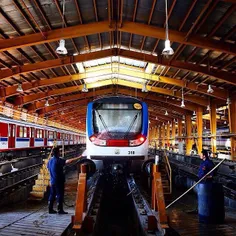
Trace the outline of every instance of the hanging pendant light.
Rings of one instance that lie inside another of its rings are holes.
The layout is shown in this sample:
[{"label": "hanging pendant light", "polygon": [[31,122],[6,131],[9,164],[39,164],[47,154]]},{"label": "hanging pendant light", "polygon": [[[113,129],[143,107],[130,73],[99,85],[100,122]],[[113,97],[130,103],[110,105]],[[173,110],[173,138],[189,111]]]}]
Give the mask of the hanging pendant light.
[{"label": "hanging pendant light", "polygon": [[170,43],[169,37],[168,34],[168,11],[167,0],[165,0],[165,5],[166,21],[166,36],[165,43],[165,47],[162,52],[163,55],[169,56],[174,54],[174,50],[171,48]]},{"label": "hanging pendant light", "polygon": [[66,55],[68,52],[65,46],[65,40],[63,39],[61,39],[59,43],[59,46],[56,50],[56,52],[57,54]]},{"label": "hanging pendant light", "polygon": [[147,93],[145,92],[149,92],[148,91],[147,87],[146,82],[144,82],[142,88],[142,90],[140,91]]},{"label": "hanging pendant light", "polygon": [[23,91],[22,85],[19,83],[17,88],[16,91],[17,92],[22,93]]},{"label": "hanging pendant light", "polygon": [[84,83],[83,87],[82,92],[88,92],[88,89],[86,84]]},{"label": "hanging pendant light", "polygon": [[182,95],[181,108],[184,108],[185,106],[184,102],[184,98],[183,87],[182,88]]},{"label": "hanging pendant light", "polygon": [[211,106],[207,105],[207,111],[210,111],[210,107]]},{"label": "hanging pendant light", "polygon": [[214,91],[211,86],[212,85],[208,85],[208,88],[207,93],[213,93]]},{"label": "hanging pendant light", "polygon": [[168,116],[168,111],[166,109],[165,115]]},{"label": "hanging pendant light", "polygon": [[226,103],[228,105],[232,104],[231,103],[231,100],[228,96]]},{"label": "hanging pendant light", "polygon": [[[63,39],[61,39],[59,43],[59,46],[56,50],[56,52],[57,54],[66,55],[68,52],[65,46],[65,40]],[[64,19],[65,9],[65,0],[63,0],[63,19]],[[62,28],[64,28],[64,20],[62,22]]]},{"label": "hanging pendant light", "polygon": [[193,116],[196,116],[196,111],[194,111],[193,114]]},{"label": "hanging pendant light", "polygon": [[49,105],[48,98],[45,103],[45,107],[48,107]]}]

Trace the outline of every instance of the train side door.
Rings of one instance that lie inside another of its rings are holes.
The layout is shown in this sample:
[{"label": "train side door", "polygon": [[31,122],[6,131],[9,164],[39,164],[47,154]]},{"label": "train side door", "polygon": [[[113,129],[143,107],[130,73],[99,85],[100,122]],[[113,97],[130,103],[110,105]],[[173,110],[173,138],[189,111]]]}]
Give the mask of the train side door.
[{"label": "train side door", "polygon": [[9,133],[8,137],[9,135],[8,142],[8,147],[11,148],[15,148],[15,143],[16,125],[14,124],[9,124],[9,130],[8,135]]},{"label": "train side door", "polygon": [[46,147],[48,144],[48,131],[46,130],[44,130],[44,146]]},{"label": "train side door", "polygon": [[34,147],[34,143],[35,133],[35,128],[31,127],[30,130],[30,147]]}]

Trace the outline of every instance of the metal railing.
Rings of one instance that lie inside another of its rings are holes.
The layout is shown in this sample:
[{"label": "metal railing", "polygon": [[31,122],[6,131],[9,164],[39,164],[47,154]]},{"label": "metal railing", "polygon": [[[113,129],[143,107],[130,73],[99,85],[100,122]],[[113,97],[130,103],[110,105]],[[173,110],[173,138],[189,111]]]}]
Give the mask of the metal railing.
[{"label": "metal railing", "polygon": [[165,167],[166,171],[169,181],[169,194],[173,193],[172,192],[172,169],[170,165],[168,157],[166,153],[166,151],[164,151],[163,156],[164,156],[163,161],[165,163]]}]

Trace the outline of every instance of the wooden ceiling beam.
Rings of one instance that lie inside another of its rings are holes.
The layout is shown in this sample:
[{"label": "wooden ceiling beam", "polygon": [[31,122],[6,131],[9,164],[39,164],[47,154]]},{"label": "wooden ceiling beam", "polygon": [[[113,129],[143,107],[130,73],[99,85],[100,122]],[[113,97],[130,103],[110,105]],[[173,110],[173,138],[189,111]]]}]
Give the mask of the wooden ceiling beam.
[{"label": "wooden ceiling beam", "polygon": [[48,109],[50,108],[44,106],[45,102],[46,101],[42,102],[38,101],[33,105],[30,105],[30,112],[34,112],[36,108],[38,110],[37,112],[41,115],[45,113],[45,111],[49,112],[50,110],[50,113],[69,109],[73,109],[73,104],[76,104],[84,99],[85,100],[92,98],[94,99],[94,96],[100,96],[105,95],[112,94],[112,91],[115,94],[119,94],[123,95],[136,97],[136,96],[140,99],[144,99],[144,101],[148,102],[149,105],[157,105],[162,106],[177,113],[182,115],[184,114],[185,115],[189,112],[196,111],[199,106],[190,102],[186,101],[185,104],[186,108],[181,108],[180,105],[180,101],[174,100],[169,98],[169,99],[162,97],[149,93],[147,99],[146,97],[146,93],[139,92],[135,92],[135,90],[131,90],[126,88],[119,87],[118,86],[116,91],[114,91],[114,88],[109,88],[101,90],[98,90],[94,92],[89,92],[85,94],[81,95],[81,94],[62,97],[61,100],[57,100],[51,99],[50,102],[50,107],[54,107],[52,109]]},{"label": "wooden ceiling beam", "polygon": [[[223,42],[211,39],[207,39],[203,37],[196,35],[190,35],[186,41],[186,33],[172,30],[169,30],[169,37],[170,41],[176,42],[179,43],[198,47],[227,53],[228,54],[236,55],[236,47],[234,44],[228,43]],[[153,26],[145,24],[134,22],[123,21],[123,24],[121,28],[119,28],[119,31],[122,32],[130,33],[148,37],[160,39],[165,39],[165,29],[160,27]]]},{"label": "wooden ceiling beam", "polygon": [[[209,94],[207,91],[208,87],[205,85],[199,85],[195,83],[190,81],[177,79],[164,76],[151,75],[147,73],[141,72],[134,70],[129,70],[136,67],[125,66],[127,65],[121,65],[123,66],[119,69],[119,73],[122,77],[122,75],[130,76],[134,78],[139,78],[144,79],[148,81],[153,81],[172,85],[182,87],[184,87],[193,91],[196,91],[207,95],[225,100],[227,99],[228,95],[226,91],[218,88],[214,88],[214,93]],[[24,91],[41,87],[46,86],[51,86],[56,84],[60,84],[74,81],[101,75],[108,75],[112,74],[112,70],[110,66],[109,67],[105,66],[95,66],[91,72],[87,71],[86,74],[84,73],[72,75],[62,76],[48,79],[44,79],[31,82],[22,83],[22,87]],[[3,86],[0,90],[0,95],[7,97],[13,96],[18,94],[17,89],[18,85],[12,85],[14,86],[9,86],[5,88]],[[113,63],[113,68],[117,65]]]},{"label": "wooden ceiling beam", "polygon": [[[186,112],[186,110],[192,111],[196,111],[199,105],[194,104],[190,102],[185,101],[185,108],[181,108],[180,105],[181,102],[173,99],[169,98],[168,99],[164,97],[156,96],[154,94],[150,94],[149,92],[148,96],[146,93],[138,92],[137,91],[137,96],[140,98],[144,99],[144,101],[154,101],[154,105],[158,102],[156,101],[166,104],[165,107],[169,107],[181,114],[185,114]],[[131,90],[123,89],[119,88],[118,92],[126,95],[135,97],[136,95],[136,94],[135,90]]]},{"label": "wooden ceiling beam", "polygon": [[[56,98],[52,99],[50,99],[50,104],[53,105],[58,104],[56,103],[61,103],[75,100],[84,99],[92,97],[99,96],[109,93],[110,93],[114,90],[111,88],[110,89],[100,90],[98,90],[86,93],[79,93],[74,95],[64,96],[60,96]],[[27,108],[28,111],[31,112],[35,112],[36,110],[44,108],[45,104],[45,101],[36,101],[33,103],[29,104],[29,105]]]},{"label": "wooden ceiling beam", "polygon": [[[49,114],[57,110],[61,110],[63,108],[61,104],[57,104],[52,106],[46,107],[45,107],[38,112],[38,113],[40,116],[41,117],[47,114]],[[69,102],[66,104],[66,108],[67,107],[72,109],[73,107],[73,106],[77,105],[81,106],[85,106],[92,100],[87,99],[83,99],[81,100]]]},{"label": "wooden ceiling beam", "polygon": [[12,67],[12,69],[10,69],[0,70],[0,80],[2,80],[8,78],[12,76],[16,76],[22,74],[26,74],[34,71],[45,70],[47,69],[59,67],[63,65],[69,65],[74,63],[87,61],[90,60],[98,59],[115,55],[117,54],[115,49],[107,49],[109,50],[105,50],[83,54],[82,54],[75,56],[65,57],[57,59],[49,60],[32,64],[23,65],[23,66]]},{"label": "wooden ceiling beam", "polygon": [[90,53],[82,54],[76,56],[66,57],[61,58],[37,63],[14,67],[11,69],[7,69],[1,70],[0,76],[0,80],[8,78],[12,76],[16,76],[21,74],[25,74],[36,71],[59,67],[59,66],[72,64],[74,63],[103,58],[105,57],[116,56],[118,55],[127,58],[154,63],[159,65],[168,66],[183,70],[195,72],[209,76],[214,77],[224,82],[229,83],[233,85],[236,85],[235,75],[231,73],[224,71],[219,71],[215,69],[211,68],[204,67],[199,65],[174,60],[170,62],[166,59],[162,60],[155,56],[148,54],[121,49],[119,49],[119,55],[118,50],[114,49],[109,49]]},{"label": "wooden ceiling beam", "polygon": [[[100,33],[114,31],[116,30],[115,23],[114,23],[109,28],[109,21],[101,21],[98,22],[67,27],[62,29],[51,30],[43,33],[43,35],[40,33],[36,33],[18,37],[14,38],[1,40],[0,48],[0,52],[14,49],[22,47],[31,46],[51,42],[62,39],[66,39],[80,37]],[[233,44],[205,38],[197,35],[190,35],[187,41],[185,32],[181,32],[172,30],[169,30],[169,37],[171,41],[187,45],[214,50],[222,52],[229,54],[236,55],[236,46]],[[118,28],[118,31],[123,32],[149,37],[160,39],[165,39],[165,29],[163,28],[135,22],[122,21],[122,27]]]},{"label": "wooden ceiling beam", "polygon": [[[52,90],[50,91],[27,95],[23,96],[19,96],[15,99],[14,104],[14,105],[19,106],[34,102],[34,101],[43,99],[47,98],[51,96],[57,96],[74,92],[78,91],[82,91],[83,85],[78,85],[80,86],[75,86],[57,89]],[[95,82],[96,83],[87,84],[88,89],[106,86],[109,85],[115,84],[128,87],[136,88],[141,90],[142,88],[142,84],[128,81],[123,79],[118,79],[114,82],[113,80],[107,80]],[[179,98],[183,97],[182,96],[181,92],[177,91],[174,91],[162,88],[157,87],[147,86],[147,89],[151,92],[162,94]],[[205,106],[209,105],[209,103],[208,99],[193,95],[187,95],[184,97],[186,101],[188,101]]]},{"label": "wooden ceiling beam", "polygon": [[223,82],[229,83],[233,85],[236,85],[235,75],[231,73],[224,71],[219,71],[213,68],[209,68],[198,65],[192,63],[188,63],[181,61],[174,60],[170,62],[170,61],[166,59],[162,59],[152,55],[131,51],[120,49],[119,54],[120,56],[132,59],[149,62],[165,66],[169,66],[178,69],[186,70],[187,71],[194,72],[206,75],[217,78]]},{"label": "wooden ceiling beam", "polygon": [[0,52],[8,50],[10,50],[22,47],[37,45],[45,43],[47,43],[59,40],[63,38],[63,39],[67,39],[86,36],[89,35],[100,33],[112,31],[114,31],[114,27],[112,28],[109,27],[109,22],[107,21],[101,21],[99,22],[91,23],[87,24],[83,24],[60,29],[52,30],[44,32],[44,36],[40,33],[31,34],[14,38],[9,39],[1,40],[0,48]]}]

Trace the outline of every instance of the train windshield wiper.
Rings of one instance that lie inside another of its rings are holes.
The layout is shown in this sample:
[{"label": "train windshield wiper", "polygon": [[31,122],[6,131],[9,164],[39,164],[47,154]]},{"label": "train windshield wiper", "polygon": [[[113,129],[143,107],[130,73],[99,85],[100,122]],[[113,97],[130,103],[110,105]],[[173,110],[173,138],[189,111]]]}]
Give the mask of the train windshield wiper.
[{"label": "train windshield wiper", "polygon": [[112,136],[103,118],[99,112],[97,111],[99,110],[95,110],[95,111],[98,115],[98,116],[102,123],[107,133],[111,138]]},{"label": "train windshield wiper", "polygon": [[128,135],[135,122],[137,118],[140,113],[139,111],[134,117],[131,122],[127,130],[124,135],[124,137],[125,139]]}]

